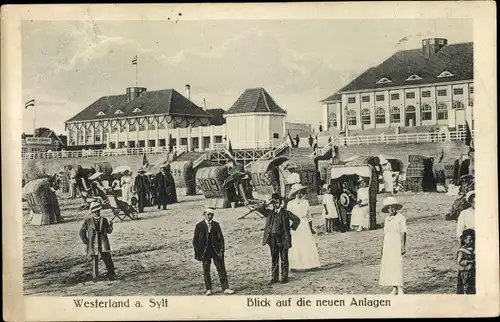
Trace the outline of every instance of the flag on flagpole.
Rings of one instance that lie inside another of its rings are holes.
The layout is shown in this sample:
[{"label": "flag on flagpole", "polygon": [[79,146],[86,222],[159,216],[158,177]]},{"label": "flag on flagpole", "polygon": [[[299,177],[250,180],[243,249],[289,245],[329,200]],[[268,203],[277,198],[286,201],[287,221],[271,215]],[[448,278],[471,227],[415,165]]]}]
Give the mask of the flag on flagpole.
[{"label": "flag on flagpole", "polygon": [[287,138],[288,142],[286,143],[288,143],[290,147],[294,147],[293,140],[291,136],[289,130],[288,132]]},{"label": "flag on flagpole", "polygon": [[466,120],[466,136],[465,143],[469,148],[469,152],[474,152],[474,144],[472,134],[468,123]]},{"label": "flag on flagpole", "polygon": [[135,55],[132,60],[132,65],[137,65],[138,61],[138,59],[137,55]]},{"label": "flag on flagpole", "polygon": [[25,109],[27,109],[29,107],[34,107],[35,105],[35,99],[32,99],[28,101],[25,104]]},{"label": "flag on flagpole", "polygon": [[234,161],[235,160],[234,153],[232,147],[231,142],[229,139],[228,146],[225,151],[226,155],[232,160]]}]

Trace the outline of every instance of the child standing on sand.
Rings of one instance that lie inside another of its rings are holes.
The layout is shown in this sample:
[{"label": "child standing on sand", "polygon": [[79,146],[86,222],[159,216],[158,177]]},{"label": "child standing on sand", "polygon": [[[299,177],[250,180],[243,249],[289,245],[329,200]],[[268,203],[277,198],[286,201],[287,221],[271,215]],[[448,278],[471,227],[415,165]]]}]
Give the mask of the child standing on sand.
[{"label": "child standing on sand", "polygon": [[476,294],[475,285],[476,276],[475,263],[475,231],[472,229],[465,229],[460,238],[461,246],[457,254],[457,262],[459,267],[458,272],[457,290],[457,294]]}]

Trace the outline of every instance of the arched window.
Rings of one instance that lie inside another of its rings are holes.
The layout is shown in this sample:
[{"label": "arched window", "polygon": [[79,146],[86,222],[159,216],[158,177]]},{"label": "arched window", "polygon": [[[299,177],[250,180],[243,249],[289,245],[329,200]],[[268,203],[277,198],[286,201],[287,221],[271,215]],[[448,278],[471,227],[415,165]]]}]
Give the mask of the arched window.
[{"label": "arched window", "polygon": [[406,109],[406,114],[416,113],[416,110],[414,106],[410,105],[411,106],[407,106]]},{"label": "arched window", "polygon": [[423,104],[421,107],[421,120],[424,121],[432,120],[432,107],[428,104]]},{"label": "arched window", "polygon": [[140,125],[139,126],[139,131],[145,131],[145,127],[146,128],[144,124]]},{"label": "arched window", "polygon": [[376,110],[375,120],[376,124],[385,124],[385,111],[384,109],[379,107]]},{"label": "arched window", "polygon": [[400,112],[401,112],[399,107],[396,106],[391,108],[391,113],[390,115],[391,119],[391,123],[400,123],[401,119]]},{"label": "arched window", "polygon": [[129,131],[131,132],[136,131],[136,125],[134,124],[130,124],[129,127]]},{"label": "arched window", "polygon": [[356,111],[351,109],[351,110],[348,111],[347,116],[348,121],[348,125],[355,125],[357,124],[356,115]]},{"label": "arched window", "polygon": [[455,101],[453,104],[453,108],[459,110],[460,110],[464,109],[464,105],[463,103],[459,101]]},{"label": "arched window", "polygon": [[165,122],[160,123],[158,125],[158,129],[165,129],[166,127]]},{"label": "arched window", "polygon": [[155,130],[156,128],[155,124],[149,124],[148,127],[149,130]]},{"label": "arched window", "polygon": [[441,103],[437,105],[437,119],[440,120],[447,120],[448,118],[448,110],[446,104],[442,103]]},{"label": "arched window", "polygon": [[333,113],[333,112],[329,114],[329,127],[331,127],[336,128],[337,126],[337,117],[336,113]]},{"label": "arched window", "polygon": [[369,109],[363,109],[361,112],[361,120],[362,124],[367,124],[367,125],[371,124],[371,118]]}]

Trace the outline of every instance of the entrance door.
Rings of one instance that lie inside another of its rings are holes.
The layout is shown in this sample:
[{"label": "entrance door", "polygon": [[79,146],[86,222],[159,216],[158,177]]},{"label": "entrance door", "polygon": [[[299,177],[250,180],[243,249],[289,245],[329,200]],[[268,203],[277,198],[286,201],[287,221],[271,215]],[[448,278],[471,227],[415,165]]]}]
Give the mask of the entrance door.
[{"label": "entrance door", "polygon": [[415,107],[410,105],[411,106],[407,106],[405,112],[405,124],[407,127],[416,125],[416,111]]}]

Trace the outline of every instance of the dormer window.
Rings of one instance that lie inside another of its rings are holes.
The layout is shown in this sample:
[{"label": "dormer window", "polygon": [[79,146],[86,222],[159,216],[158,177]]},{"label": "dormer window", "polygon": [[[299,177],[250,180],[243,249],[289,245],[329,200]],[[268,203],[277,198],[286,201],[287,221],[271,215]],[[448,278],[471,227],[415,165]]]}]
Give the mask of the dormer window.
[{"label": "dormer window", "polygon": [[423,79],[419,76],[415,74],[414,74],[410,76],[405,80],[408,81],[420,80]]},{"label": "dormer window", "polygon": [[104,116],[105,114],[105,113],[101,111],[95,116]]},{"label": "dormer window", "polygon": [[380,84],[391,83],[392,81],[385,77],[382,78],[376,82],[376,84]]},{"label": "dormer window", "polygon": [[447,71],[444,71],[436,77],[441,78],[446,77],[450,77],[454,76],[451,72]]},{"label": "dormer window", "polygon": [[120,110],[118,110],[113,114],[122,114],[124,113]]},{"label": "dormer window", "polygon": [[142,110],[138,108],[136,108],[133,110],[133,114],[134,113],[142,112]]}]

